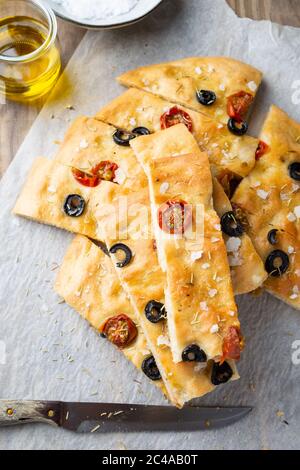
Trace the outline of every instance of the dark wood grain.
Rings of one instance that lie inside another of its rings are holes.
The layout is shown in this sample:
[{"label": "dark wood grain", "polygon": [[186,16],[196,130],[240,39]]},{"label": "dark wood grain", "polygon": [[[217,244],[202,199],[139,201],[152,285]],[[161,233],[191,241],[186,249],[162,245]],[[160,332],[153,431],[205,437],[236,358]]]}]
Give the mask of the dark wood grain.
[{"label": "dark wood grain", "polygon": [[[44,103],[44,98],[33,105],[29,106],[12,103],[8,103],[1,106],[0,145],[0,178],[11,161]],[[264,19],[270,19],[275,22],[296,26],[300,26],[300,0],[227,0],[228,4],[234,9],[239,16],[244,17],[248,17],[259,20]],[[61,38],[63,65],[67,63],[86,31],[84,30],[59,20],[59,35]]]}]

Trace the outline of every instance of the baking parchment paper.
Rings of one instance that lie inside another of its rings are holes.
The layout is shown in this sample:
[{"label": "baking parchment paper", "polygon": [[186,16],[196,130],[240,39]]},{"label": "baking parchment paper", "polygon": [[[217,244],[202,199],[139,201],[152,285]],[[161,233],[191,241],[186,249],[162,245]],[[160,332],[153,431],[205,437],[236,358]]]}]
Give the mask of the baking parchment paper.
[{"label": "baking parchment paper", "polygon": [[[199,55],[229,55],[253,64],[266,73],[252,120],[252,133],[258,132],[270,104],[276,103],[300,121],[300,101],[295,88],[299,87],[300,71],[300,29],[237,18],[223,0],[166,0],[147,20],[123,30],[88,32],[76,51],[50,100],[37,119],[1,183],[0,190],[0,264],[1,268],[0,285],[0,398],[129,402],[156,404],[166,403],[159,392],[112,347],[100,339],[88,325],[66,305],[60,303],[52,288],[57,266],[61,261],[72,236],[56,229],[13,217],[10,212],[34,158],[40,155],[52,157],[57,149],[57,140],[61,140],[71,121],[79,114],[93,115],[103,105],[122,91],[113,78],[124,71],[141,65]],[[7,449],[250,449],[295,449],[300,447],[300,367],[297,363],[296,341],[300,339],[300,313],[264,293],[261,297],[246,296],[239,300],[241,320],[247,343],[240,365],[241,380],[219,389],[213,394],[198,401],[204,405],[251,405],[255,408],[248,418],[225,430],[188,433],[169,433],[97,434],[79,435],[41,425],[0,430],[0,449]]]}]

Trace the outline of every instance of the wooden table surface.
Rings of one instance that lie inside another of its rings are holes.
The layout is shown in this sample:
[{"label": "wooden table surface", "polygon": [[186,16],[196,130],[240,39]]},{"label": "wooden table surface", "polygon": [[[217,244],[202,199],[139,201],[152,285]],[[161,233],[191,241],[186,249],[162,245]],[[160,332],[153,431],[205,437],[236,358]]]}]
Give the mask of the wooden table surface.
[{"label": "wooden table surface", "polygon": [[[1,105],[0,146],[0,178],[11,161],[44,103],[44,100],[40,100],[33,105],[28,106],[12,103]],[[287,24],[300,27],[300,9],[299,0],[226,0],[229,4],[236,12],[240,17],[248,17],[259,20],[262,19],[270,19],[275,22],[283,24]],[[62,45],[62,56],[63,66],[65,66],[79,43],[85,34],[85,30],[79,28],[59,20],[59,36],[63,38]]]}]

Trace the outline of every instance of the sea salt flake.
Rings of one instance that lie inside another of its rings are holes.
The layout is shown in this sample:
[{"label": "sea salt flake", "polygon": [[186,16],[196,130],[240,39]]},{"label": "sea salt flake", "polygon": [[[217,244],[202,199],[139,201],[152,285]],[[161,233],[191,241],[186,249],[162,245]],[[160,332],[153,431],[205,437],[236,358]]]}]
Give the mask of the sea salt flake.
[{"label": "sea salt flake", "polygon": [[293,254],[295,251],[294,247],[293,246],[289,246],[288,248],[288,252],[289,254]]},{"label": "sea salt flake", "polygon": [[220,231],[221,231],[221,225],[219,224],[215,224],[214,226],[215,230]]},{"label": "sea salt flake", "polygon": [[231,237],[227,240],[226,244],[227,252],[231,252],[233,253],[238,251],[241,246],[241,239],[236,237]]},{"label": "sea salt flake", "polygon": [[136,119],[132,117],[133,118],[130,118],[129,122],[131,126],[134,126],[132,127],[136,126]]},{"label": "sea salt flake", "polygon": [[295,222],[297,219],[295,215],[291,212],[287,215],[287,219],[291,222]]},{"label": "sea salt flake", "polygon": [[205,263],[202,265],[202,269],[206,270],[210,268],[210,264],[209,263]]},{"label": "sea salt flake", "polygon": [[201,75],[202,73],[202,69],[199,67],[195,67],[195,72],[197,75]]},{"label": "sea salt flake", "polygon": [[208,306],[206,301],[202,301],[201,303],[200,301],[200,309],[203,311],[208,311]]},{"label": "sea salt flake", "polygon": [[219,87],[219,88],[221,91],[225,91],[226,87],[224,84],[221,84]]},{"label": "sea salt flake", "polygon": [[300,218],[300,206],[296,206],[294,209],[294,213],[297,218]]},{"label": "sea salt flake", "polygon": [[212,243],[216,243],[220,241],[220,239],[216,237],[212,237],[211,240]]},{"label": "sea salt flake", "polygon": [[52,193],[56,193],[57,189],[55,186],[51,185],[48,187],[48,192]]},{"label": "sea salt flake", "polygon": [[81,139],[79,146],[80,149],[87,149],[89,146],[89,144],[87,140],[85,139]]},{"label": "sea salt flake", "polygon": [[125,182],[126,178],[126,175],[122,168],[119,167],[115,172],[115,177],[113,181],[118,184],[121,185]]},{"label": "sea salt flake", "polygon": [[234,317],[236,313],[235,311],[231,310],[228,312],[231,317]]},{"label": "sea salt flake", "polygon": [[270,193],[270,192],[263,190],[259,189],[261,190],[257,190],[257,193],[258,197],[259,197],[264,200],[265,200],[269,197]]},{"label": "sea salt flake", "polygon": [[213,334],[218,333],[219,329],[219,328],[218,324],[213,324],[210,330],[210,332]]},{"label": "sea salt flake", "polygon": [[168,182],[165,182],[161,184],[160,189],[160,194],[165,194],[168,190],[170,186]]},{"label": "sea salt flake", "polygon": [[209,297],[212,298],[216,296],[218,292],[217,289],[210,289],[208,293]]},{"label": "sea salt flake", "polygon": [[258,86],[254,81],[250,81],[249,83],[248,81],[247,87],[253,92],[255,92],[257,90]]}]

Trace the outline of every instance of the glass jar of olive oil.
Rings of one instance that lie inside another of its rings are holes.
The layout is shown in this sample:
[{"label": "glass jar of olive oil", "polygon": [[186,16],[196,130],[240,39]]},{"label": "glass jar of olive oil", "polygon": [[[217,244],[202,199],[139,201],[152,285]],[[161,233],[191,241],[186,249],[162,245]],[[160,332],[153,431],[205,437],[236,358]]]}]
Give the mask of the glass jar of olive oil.
[{"label": "glass jar of olive oil", "polygon": [[59,76],[61,64],[57,33],[57,24],[55,16],[51,9],[38,0],[0,0],[0,102],[9,99],[17,101],[33,101],[50,91]]}]

